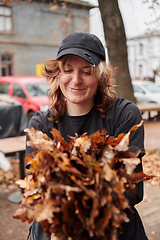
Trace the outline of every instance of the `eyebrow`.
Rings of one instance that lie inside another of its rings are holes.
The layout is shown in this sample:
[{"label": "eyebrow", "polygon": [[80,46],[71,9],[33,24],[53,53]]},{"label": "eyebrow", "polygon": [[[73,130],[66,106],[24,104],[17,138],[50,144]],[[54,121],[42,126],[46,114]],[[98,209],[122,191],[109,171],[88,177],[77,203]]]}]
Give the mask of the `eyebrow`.
[{"label": "eyebrow", "polygon": [[91,68],[91,66],[89,64],[88,66],[84,66],[84,68]]}]

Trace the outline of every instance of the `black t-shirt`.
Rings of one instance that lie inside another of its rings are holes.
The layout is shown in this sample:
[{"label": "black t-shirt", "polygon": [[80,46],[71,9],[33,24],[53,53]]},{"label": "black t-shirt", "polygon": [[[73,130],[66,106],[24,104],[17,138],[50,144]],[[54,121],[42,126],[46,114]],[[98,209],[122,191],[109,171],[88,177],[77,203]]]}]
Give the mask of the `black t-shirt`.
[{"label": "black t-shirt", "polygon": [[[69,116],[66,112],[60,122],[56,124],[53,120],[48,120],[54,117],[49,109],[47,112],[42,112],[40,111],[35,114],[30,121],[28,127],[30,128],[32,127],[45,133],[52,139],[51,131],[53,127],[59,130],[64,139],[68,142],[68,136],[75,136],[75,132],[76,134],[81,135],[86,132],[89,135],[99,130],[105,129],[107,131],[107,135],[117,137],[121,133],[127,133],[133,125],[139,124],[142,118],[140,111],[137,106],[133,103],[127,100],[122,98],[116,97],[113,106],[108,109],[106,113],[106,117],[102,118],[97,111],[93,107],[86,115],[78,116]],[[127,210],[127,214],[131,222],[123,224],[123,235],[119,237],[122,240],[147,240],[140,218],[134,206],[142,200],[143,196],[143,182],[136,184],[135,190],[136,194],[132,194],[128,191],[125,191],[125,196],[129,199],[133,212]],[[130,142],[131,152],[136,152],[139,148],[141,151],[140,158],[145,154],[144,145],[144,127],[142,126],[135,131],[131,132],[130,137]],[[139,164],[136,169],[137,172],[142,171],[142,164]],[[30,153],[34,150],[27,146],[26,150],[26,154]],[[40,226],[33,228],[32,231],[39,231]],[[45,240],[50,238],[41,237],[43,238],[34,238],[40,240]],[[38,235],[38,232],[34,234]]]},{"label": "black t-shirt", "polygon": [[[68,141],[68,136],[75,136],[75,132],[80,135],[86,132],[90,135],[98,130],[102,130],[105,128],[107,132],[107,135],[117,137],[121,133],[127,133],[133,125],[140,123],[141,119],[142,119],[140,111],[137,106],[133,103],[125,99],[116,97],[113,106],[109,108],[106,113],[106,117],[102,118],[97,111],[93,107],[87,115],[77,116],[68,116],[66,112],[61,120],[57,125],[54,121],[48,120],[48,118],[54,118],[50,110],[46,112],[42,112],[40,111],[35,114],[32,118],[30,122],[28,128],[33,127],[36,129],[40,130],[45,133],[51,138],[52,138],[50,131],[54,128],[58,129],[66,141]],[[143,156],[145,152],[144,147],[144,130],[143,126],[137,130],[132,132],[130,136],[130,146],[135,147],[139,150],[140,148]],[[27,154],[29,151],[27,148]]]}]

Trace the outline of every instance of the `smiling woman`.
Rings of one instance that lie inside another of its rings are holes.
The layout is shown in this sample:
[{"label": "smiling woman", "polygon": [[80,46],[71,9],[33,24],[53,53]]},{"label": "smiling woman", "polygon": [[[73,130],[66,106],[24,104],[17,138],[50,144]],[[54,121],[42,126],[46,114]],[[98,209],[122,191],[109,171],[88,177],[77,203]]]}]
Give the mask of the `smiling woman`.
[{"label": "smiling woman", "polygon": [[[115,72],[106,62],[105,50],[99,38],[95,35],[82,32],[76,32],[67,36],[62,42],[57,54],[57,58],[45,62],[44,75],[47,79],[48,83],[48,94],[51,100],[50,108],[46,111],[39,111],[32,117],[27,128],[33,128],[46,134],[49,138],[53,139],[52,130],[54,127],[58,130],[66,142],[70,142],[68,136],[74,137],[86,133],[90,135],[98,131],[106,130],[108,135],[116,137],[122,133],[126,133],[135,125],[139,124],[142,119],[140,111],[136,105],[125,99],[116,96],[113,87],[114,81],[113,77]],[[122,224],[121,234],[115,239],[124,240],[134,240],[136,239],[147,240],[147,238],[139,215],[134,206],[138,203],[142,201],[143,195],[143,182],[135,184],[135,192],[131,193],[128,189],[125,189],[124,194],[129,204],[131,210],[125,211],[130,222]],[[144,145],[144,127],[142,126],[130,134],[130,148],[131,152],[136,153],[138,148],[140,150],[137,154],[140,160],[140,164],[136,167],[135,172],[142,172],[142,164],[141,157],[145,154]],[[51,238],[46,236],[43,228],[40,223],[34,222],[30,229],[31,240],[48,240]],[[74,240],[78,239],[78,232],[70,232],[70,237]],[[86,235],[84,239],[92,239],[97,240],[102,239],[96,235],[92,237]],[[28,146],[26,148],[26,154],[30,154],[35,150]],[[60,217],[63,225],[66,220]],[[109,239],[107,233],[103,240]],[[58,239],[64,239],[59,235]],[[66,226],[71,229],[73,226]],[[84,200],[84,205],[88,202]],[[27,136],[27,141],[29,140],[29,136]],[[101,198],[97,201],[103,201]],[[59,200],[56,200],[59,205]],[[51,173],[54,175],[54,171]],[[104,191],[108,191],[106,188]],[[60,207],[57,205],[57,209]],[[53,191],[51,194],[54,195]],[[84,219],[88,222],[89,220]]]}]

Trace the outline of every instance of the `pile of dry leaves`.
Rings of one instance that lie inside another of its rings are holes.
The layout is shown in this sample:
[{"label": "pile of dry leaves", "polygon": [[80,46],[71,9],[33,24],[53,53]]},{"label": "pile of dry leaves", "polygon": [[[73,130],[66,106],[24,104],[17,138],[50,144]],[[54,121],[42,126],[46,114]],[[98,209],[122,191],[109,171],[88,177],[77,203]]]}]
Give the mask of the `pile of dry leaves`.
[{"label": "pile of dry leaves", "polygon": [[157,151],[146,151],[146,155],[143,158],[143,166],[144,172],[148,175],[154,175],[154,177],[147,181],[148,184],[160,186],[160,150],[155,150]]},{"label": "pile of dry leaves", "polygon": [[129,207],[128,201],[124,195],[124,189],[134,192],[135,181],[136,182],[150,178],[143,173],[133,173],[135,167],[139,164],[139,160],[136,155],[130,152],[128,147],[130,132],[135,130],[142,124],[134,126],[127,134],[121,134],[116,138],[107,136],[105,129],[101,132],[97,132],[89,136],[85,134],[81,136],[70,137],[69,143],[65,142],[60,133],[56,129],[52,129],[52,133],[54,140],[52,140],[45,134],[32,128],[26,130],[30,138],[28,144],[34,148],[34,156],[27,156],[27,161],[30,165],[30,170],[32,174],[27,176],[24,180],[17,181],[21,187],[25,189],[21,206],[14,215],[14,218],[21,219],[22,222],[27,221],[30,223],[34,220],[40,222],[48,236],[53,235],[60,239],[92,239],[96,240],[101,239],[116,239],[121,229],[121,223],[129,221],[123,210]]},{"label": "pile of dry leaves", "polygon": [[[7,160],[10,164],[10,168],[6,171],[4,171],[1,167],[0,170],[0,193],[4,191],[5,192],[7,192],[13,189],[17,189],[18,188],[17,184],[15,184],[16,181],[20,179],[20,171],[19,160],[15,155],[11,155],[6,157]],[[26,175],[30,174],[30,171],[26,169],[26,171],[25,169]]]}]

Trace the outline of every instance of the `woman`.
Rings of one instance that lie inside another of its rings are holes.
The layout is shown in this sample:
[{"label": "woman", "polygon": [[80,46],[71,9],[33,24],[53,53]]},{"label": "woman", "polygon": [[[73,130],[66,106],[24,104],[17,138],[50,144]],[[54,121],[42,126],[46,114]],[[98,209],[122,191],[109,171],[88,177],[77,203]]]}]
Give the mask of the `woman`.
[{"label": "woman", "polygon": [[[52,128],[58,129],[66,141],[68,141],[68,136],[75,136],[75,133],[81,135],[86,132],[90,135],[98,130],[106,129],[108,135],[116,137],[121,133],[127,133],[133,125],[140,123],[141,119],[141,113],[135,104],[120,97],[116,97],[112,88],[114,81],[113,77],[114,71],[105,63],[105,50],[100,40],[95,35],[81,32],[77,32],[67,36],[63,41],[58,51],[56,60],[46,60],[44,74],[48,80],[48,93],[52,100],[50,108],[47,112],[37,112],[32,118],[29,123],[29,128],[33,127],[45,133],[52,139],[52,136],[50,132]],[[129,223],[123,223],[123,232],[119,239],[126,240],[147,240],[142,223],[134,205],[142,201],[143,195],[143,185],[141,181],[135,188],[135,195],[126,190],[124,194],[128,198],[133,211],[128,210],[127,214],[130,220]],[[139,156],[140,160],[145,153],[144,146],[144,129],[142,125],[138,130],[131,133],[130,138],[130,146],[132,146],[132,151],[136,152],[137,149],[142,150]],[[45,236],[43,229],[39,224],[34,222],[31,228],[31,239],[38,240],[43,240],[50,239]],[[142,164],[139,164],[136,169],[137,172],[142,171]],[[30,153],[34,150],[27,146],[26,154]]]}]

